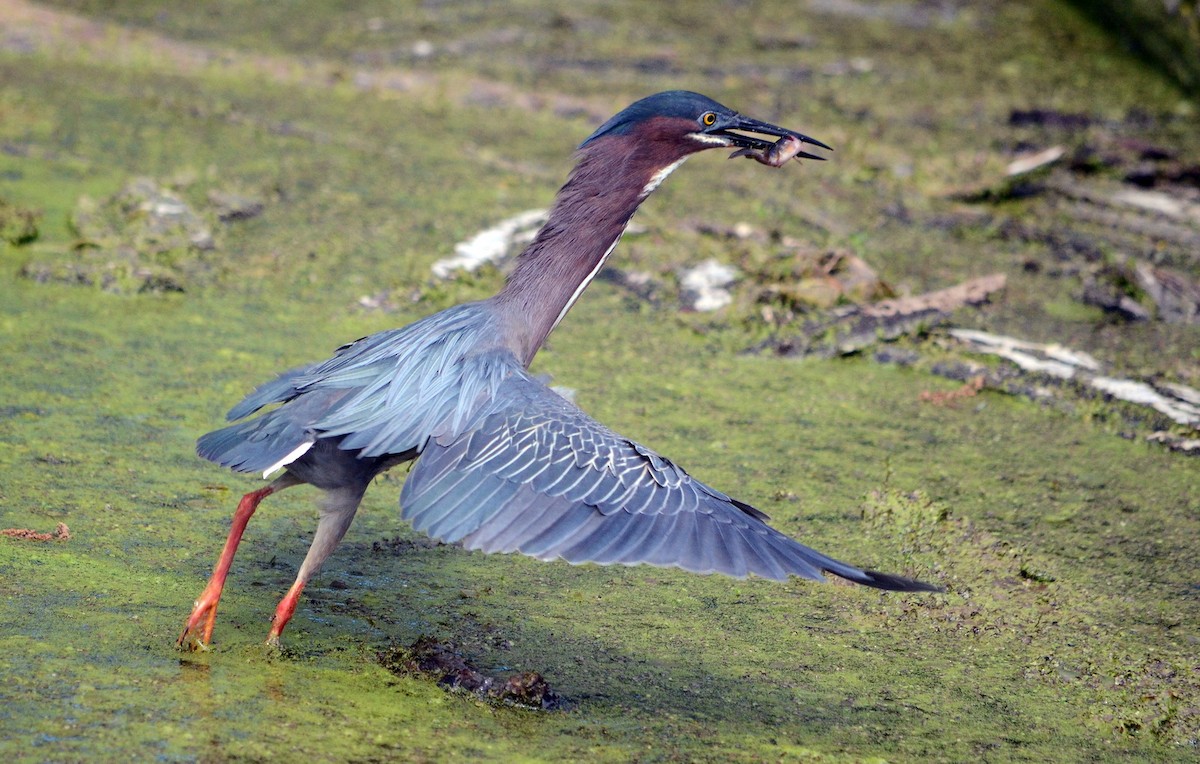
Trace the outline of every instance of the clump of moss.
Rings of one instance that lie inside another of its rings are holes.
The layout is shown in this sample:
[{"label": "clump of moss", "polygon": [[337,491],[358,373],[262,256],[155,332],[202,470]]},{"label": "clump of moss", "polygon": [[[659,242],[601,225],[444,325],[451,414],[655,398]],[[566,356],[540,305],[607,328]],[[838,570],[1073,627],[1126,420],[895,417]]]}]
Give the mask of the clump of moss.
[{"label": "clump of moss", "polygon": [[65,257],[30,262],[23,267],[20,274],[40,283],[53,282],[98,287],[110,293],[181,292],[209,281],[218,268],[213,254],[218,250],[218,225],[255,216],[264,209],[261,200],[224,191],[210,191],[202,204],[190,204],[178,188],[143,177],[132,180],[111,197],[98,201],[86,196],[80,198],[68,221],[77,239]]},{"label": "clump of moss", "polygon": [[0,240],[15,246],[23,245],[34,241],[39,235],[38,222],[41,217],[41,212],[10,203],[4,199],[0,199]]},{"label": "clump of moss", "polygon": [[906,553],[939,551],[946,544],[945,522],[950,516],[949,508],[933,500],[921,491],[901,492],[877,488],[869,493],[863,506],[862,517],[873,530],[887,530],[889,536],[900,541],[902,550]]}]

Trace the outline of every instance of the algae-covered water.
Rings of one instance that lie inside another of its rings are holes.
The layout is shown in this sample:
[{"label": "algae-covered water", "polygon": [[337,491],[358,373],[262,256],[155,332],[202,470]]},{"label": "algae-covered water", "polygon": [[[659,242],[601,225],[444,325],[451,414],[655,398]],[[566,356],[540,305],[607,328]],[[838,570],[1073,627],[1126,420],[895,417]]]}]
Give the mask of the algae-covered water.
[{"label": "algae-covered water", "polygon": [[[615,569],[479,555],[425,542],[397,519],[403,468],[376,481],[344,543],[307,590],[278,652],[262,645],[275,604],[292,580],[315,526],[314,492],[303,487],[268,499],[249,527],[225,594],[211,651],[179,653],[174,642],[218,552],[238,497],[261,483],[196,459],[192,446],[241,395],[276,371],[325,356],[341,343],[495,290],[498,271],[435,284],[428,267],[482,227],[549,201],[569,169],[571,150],[606,116],[641,95],[674,86],[700,90],[747,113],[798,128],[836,147],[830,162],[774,169],[701,155],[673,176],[637,216],[645,231],[624,241],[612,264],[671,280],[674,267],[711,256],[733,261],[762,254],[697,236],[694,221],[749,225],[824,247],[851,247],[899,291],[922,292],[996,270],[1010,275],[1007,292],[957,323],[1090,350],[1114,368],[1198,386],[1200,335],[1195,326],[1120,322],[1077,300],[1079,282],[1067,266],[1054,272],[1052,244],[1002,235],[1007,220],[1054,229],[1060,210],[1016,197],[981,215],[945,198],[945,188],[983,178],[1021,143],[1168,147],[1181,166],[1200,163],[1196,104],[1062,3],[512,3],[292,7],[258,3],[0,3],[0,272],[0,527],[48,532],[65,522],[69,540],[0,539],[0,753],[9,761],[146,760],[863,761],[1188,760],[1200,745],[1200,468],[1195,458],[1163,449],[1096,399],[1056,407],[987,392],[937,405],[921,394],[957,388],[927,367],[877,363],[870,355],[798,361],[741,353],[766,333],[751,305],[702,318],[598,280],[536,360],[597,419],[669,456],[701,479],[764,509],[778,528],[844,560],[943,583],[946,595],[896,595],[832,583],[739,581],[647,568]],[[430,676],[393,674],[380,656],[422,637],[453,644],[479,671],[498,676],[536,670],[571,706],[538,712],[446,691]],[[200,249],[103,227],[138,177],[194,209],[213,241]],[[1087,126],[1043,133],[1012,127],[1011,111],[1036,108],[1089,116]],[[1163,261],[1196,277],[1196,261],[1166,246]],[[935,337],[910,344],[929,359],[953,356]]]}]

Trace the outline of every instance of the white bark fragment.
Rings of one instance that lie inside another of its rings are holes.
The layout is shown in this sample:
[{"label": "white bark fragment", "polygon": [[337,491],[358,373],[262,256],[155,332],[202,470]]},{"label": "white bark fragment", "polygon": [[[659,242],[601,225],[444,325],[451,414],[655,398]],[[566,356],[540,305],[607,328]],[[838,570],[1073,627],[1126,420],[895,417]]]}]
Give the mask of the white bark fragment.
[{"label": "white bark fragment", "polygon": [[454,256],[439,260],[432,265],[432,273],[441,280],[451,277],[455,271],[462,270],[473,272],[483,265],[501,260],[513,250],[523,247],[531,242],[548,217],[548,210],[537,209],[526,211],[506,219],[478,233],[469,239],[455,245]]},{"label": "white bark fragment", "polygon": [[1026,174],[1035,170],[1054,164],[1066,154],[1066,149],[1061,146],[1054,146],[1042,151],[1030,154],[1025,154],[1014,159],[1006,168],[1006,176],[1011,177]]},{"label": "white bark fragment", "polygon": [[1200,424],[1200,409],[1184,401],[1165,396],[1146,383],[1127,379],[1118,379],[1098,376],[1089,381],[1092,386],[1121,400],[1150,407],[1170,418],[1178,424],[1189,425]]},{"label": "white bark fragment", "polygon": [[1101,392],[1123,401],[1152,408],[1179,424],[1192,427],[1200,427],[1200,392],[1184,385],[1165,382],[1157,388],[1145,382],[1104,376],[1095,373],[1101,370],[1101,365],[1096,359],[1084,352],[1072,350],[1056,344],[1043,344],[975,330],[953,329],[949,333],[976,351],[998,356],[1013,362],[1023,370],[1046,373],[1062,379],[1075,378]]},{"label": "white bark fragment", "polygon": [[1008,358],[1026,370],[1043,371],[1064,378],[1072,377],[1076,369],[1099,371],[1101,367],[1100,362],[1085,352],[1072,350],[1057,344],[1041,344],[1002,335],[967,329],[951,329],[950,334],[982,351]]},{"label": "white bark fragment", "polygon": [[686,308],[699,312],[709,312],[718,310],[730,304],[733,298],[729,288],[739,277],[738,270],[715,259],[709,259],[693,267],[681,271],[679,275],[682,298]]}]

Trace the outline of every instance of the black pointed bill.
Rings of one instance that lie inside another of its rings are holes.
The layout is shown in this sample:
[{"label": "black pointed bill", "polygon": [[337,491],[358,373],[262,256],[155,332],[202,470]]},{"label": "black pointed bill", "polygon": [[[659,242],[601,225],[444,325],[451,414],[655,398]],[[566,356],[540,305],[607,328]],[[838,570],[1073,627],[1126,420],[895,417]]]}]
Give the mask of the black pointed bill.
[{"label": "black pointed bill", "polygon": [[[757,151],[768,149],[776,142],[746,133],[755,133],[779,138],[790,136],[808,144],[832,151],[831,147],[818,140],[798,132],[769,123],[739,115],[735,115],[704,132],[710,135],[728,140],[730,146]],[[816,160],[824,160],[824,157],[801,151],[794,156]]]}]

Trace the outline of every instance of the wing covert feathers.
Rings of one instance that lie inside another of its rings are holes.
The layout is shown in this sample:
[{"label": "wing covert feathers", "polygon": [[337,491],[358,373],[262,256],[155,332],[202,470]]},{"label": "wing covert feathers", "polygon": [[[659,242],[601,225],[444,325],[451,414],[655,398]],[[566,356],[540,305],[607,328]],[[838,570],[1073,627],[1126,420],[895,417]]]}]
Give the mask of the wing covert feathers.
[{"label": "wing covert feathers", "polygon": [[903,591],[935,591],[939,588],[899,576],[862,570],[819,553],[763,523],[765,514],[696,480],[666,458],[607,429],[520,369],[502,382],[497,397],[460,436],[431,438],[408,478],[401,497],[402,513],[417,529],[446,542],[485,552],[517,552],[545,560],[561,558],[571,563],[646,564],[741,577],[751,574],[780,581],[792,575],[820,581],[828,572],[870,587]]}]

